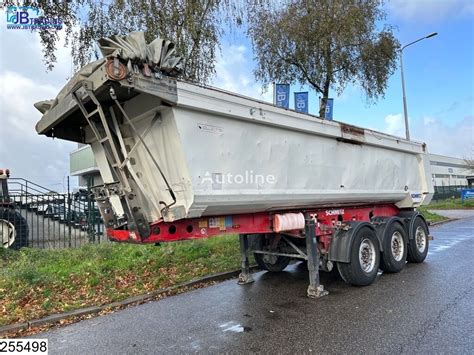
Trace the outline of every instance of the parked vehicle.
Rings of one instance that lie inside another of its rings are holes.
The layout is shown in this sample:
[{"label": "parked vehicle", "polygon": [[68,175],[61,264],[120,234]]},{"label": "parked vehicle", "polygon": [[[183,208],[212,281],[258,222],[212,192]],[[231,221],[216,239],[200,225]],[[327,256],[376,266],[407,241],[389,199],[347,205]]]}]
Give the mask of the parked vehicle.
[{"label": "parked vehicle", "polygon": [[[113,54],[110,48],[123,42],[105,40],[107,57],[93,63],[78,73],[58,96],[54,106],[44,102],[36,105],[45,114],[36,126],[39,134],[90,144],[105,184],[94,188],[96,199],[110,239],[123,242],[151,243],[208,237],[228,233],[239,233],[242,253],[241,283],[251,282],[248,256],[252,251],[259,266],[269,271],[282,271],[292,259],[307,260],[310,280],[308,295],[315,298],[327,293],[319,283],[319,270],[330,271],[336,268],[347,283],[358,286],[370,285],[375,280],[379,267],[388,273],[401,271],[407,261],[419,263],[426,258],[430,238],[427,222],[415,208],[429,202],[433,193],[426,145],[370,130],[291,111],[235,94],[176,80],[173,75],[179,68],[155,62],[153,57],[126,59],[117,55],[127,50],[119,46]],[[122,39],[131,46],[137,43],[148,50],[135,53],[155,53],[157,40],[147,46],[138,34]],[[166,57],[170,62],[179,63],[170,51]]]},{"label": "parked vehicle", "polygon": [[29,233],[28,225],[25,219],[15,207],[15,205],[9,195],[7,179],[10,177],[10,173],[9,169],[0,169],[0,234],[3,248],[18,249],[22,247],[27,247],[29,243],[28,237]]},{"label": "parked vehicle", "polygon": [[81,188],[74,192],[73,196],[75,201],[79,201],[86,202],[90,200],[90,192],[86,189]]}]

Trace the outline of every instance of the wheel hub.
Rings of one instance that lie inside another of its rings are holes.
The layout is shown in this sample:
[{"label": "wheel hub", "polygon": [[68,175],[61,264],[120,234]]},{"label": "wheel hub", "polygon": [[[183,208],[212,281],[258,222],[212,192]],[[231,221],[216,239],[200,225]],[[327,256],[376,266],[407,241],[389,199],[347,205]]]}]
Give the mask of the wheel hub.
[{"label": "wheel hub", "polygon": [[374,270],[375,264],[375,247],[372,242],[368,239],[366,237],[361,243],[359,249],[359,259],[360,265],[363,271],[367,273],[369,273]]},{"label": "wheel hub", "polygon": [[403,257],[404,253],[404,243],[403,238],[400,232],[396,231],[392,236],[391,241],[391,250],[393,257],[396,261],[401,261]]},{"label": "wheel hub", "polygon": [[265,263],[273,265],[274,264],[277,262],[278,256],[274,255],[272,255],[264,254],[263,259],[263,260]]},{"label": "wheel hub", "polygon": [[11,246],[14,243],[16,234],[15,232],[15,228],[13,224],[6,220],[0,219],[0,234],[2,242],[3,248],[7,248]]}]

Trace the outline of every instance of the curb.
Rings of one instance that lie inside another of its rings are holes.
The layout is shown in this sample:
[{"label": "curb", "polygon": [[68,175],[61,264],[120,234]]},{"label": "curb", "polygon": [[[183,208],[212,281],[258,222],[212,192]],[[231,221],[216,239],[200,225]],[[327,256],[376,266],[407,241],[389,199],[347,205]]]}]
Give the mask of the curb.
[{"label": "curb", "polygon": [[0,327],[0,334],[6,333],[9,332],[13,332],[28,329],[29,325],[28,323],[15,323],[17,324],[13,324],[5,326]]},{"label": "curb", "polygon": [[[235,271],[223,272],[214,274],[195,279],[169,287],[153,291],[148,293],[127,298],[127,299],[99,306],[93,306],[74,310],[62,313],[50,315],[39,319],[35,319],[24,323],[17,323],[0,327],[0,335],[7,333],[25,330],[34,327],[43,326],[49,324],[53,324],[68,318],[93,314],[96,314],[106,309],[128,306],[145,302],[165,293],[178,289],[195,286],[203,283],[224,281],[230,279],[238,277],[240,270],[233,270]],[[250,268],[252,273],[259,270],[259,269],[256,265]]]},{"label": "curb", "polygon": [[448,218],[448,219],[441,221],[429,223],[430,228],[432,226],[436,226],[451,222],[459,220],[459,218]]}]

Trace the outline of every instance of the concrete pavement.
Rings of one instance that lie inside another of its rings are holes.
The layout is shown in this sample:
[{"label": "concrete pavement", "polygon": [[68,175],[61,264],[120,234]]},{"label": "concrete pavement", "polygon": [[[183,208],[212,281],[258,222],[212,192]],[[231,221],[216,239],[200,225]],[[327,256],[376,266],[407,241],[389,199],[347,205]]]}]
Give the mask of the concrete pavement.
[{"label": "concrete pavement", "polygon": [[467,218],[473,215],[473,210],[465,209],[467,210],[430,210],[430,212],[432,212],[448,218],[456,218],[454,219],[461,218]]}]

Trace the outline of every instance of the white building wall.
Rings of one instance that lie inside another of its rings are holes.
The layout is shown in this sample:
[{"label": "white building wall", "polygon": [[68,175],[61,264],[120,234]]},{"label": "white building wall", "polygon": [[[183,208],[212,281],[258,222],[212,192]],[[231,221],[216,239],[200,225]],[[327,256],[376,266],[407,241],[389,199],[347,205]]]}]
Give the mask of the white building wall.
[{"label": "white building wall", "polygon": [[468,186],[467,176],[473,176],[474,172],[468,169],[464,160],[462,159],[456,158],[433,154],[430,154],[430,164],[433,182],[434,186]]}]

